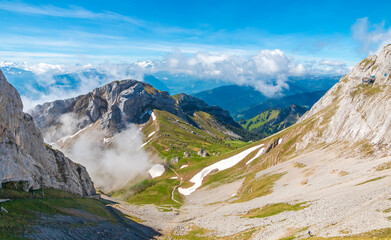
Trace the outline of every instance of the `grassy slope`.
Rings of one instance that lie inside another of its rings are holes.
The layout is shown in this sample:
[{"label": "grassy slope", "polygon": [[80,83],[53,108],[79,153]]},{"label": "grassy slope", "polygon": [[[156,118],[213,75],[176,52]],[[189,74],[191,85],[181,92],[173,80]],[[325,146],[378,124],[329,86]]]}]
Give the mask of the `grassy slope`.
[{"label": "grassy slope", "polygon": [[[204,180],[202,187],[208,187],[212,188],[219,185],[237,180],[242,178],[246,178],[242,187],[266,183],[265,179],[254,179],[250,177],[255,173],[290,159],[305,152],[330,146],[328,144],[318,141],[327,127],[338,106],[339,100],[337,97],[330,105],[315,115],[302,122],[298,123],[260,141],[253,143],[246,143],[238,141],[234,141],[225,135],[222,135],[220,130],[213,129],[213,118],[207,114],[197,112],[193,117],[194,121],[200,123],[200,129],[194,127],[175,116],[165,112],[155,111],[158,121],[148,123],[144,130],[146,135],[157,130],[153,140],[147,145],[147,149],[155,152],[168,161],[177,156],[181,157],[179,163],[172,166],[171,167],[183,177],[183,182],[182,187],[189,187],[193,185],[188,180],[205,167],[218,161],[234,155],[252,146],[258,145],[262,143],[267,148],[280,139],[282,139],[282,143],[276,146],[248,165],[244,164],[257,153],[255,151],[250,154],[243,160],[234,167],[217,173],[208,175]],[[176,176],[174,172],[168,169],[161,177],[154,180],[161,184],[152,184],[136,194],[137,195],[129,199],[137,203],[141,204],[146,202],[135,200],[152,193],[156,194],[153,201],[147,202],[160,205],[176,205],[170,199],[166,197],[168,189],[172,189],[180,183],[176,180],[167,181],[170,178]],[[315,130],[314,142],[307,146],[298,149],[296,144],[300,142],[307,133]],[[208,150],[211,156],[206,158],[198,157],[195,152],[202,148]],[[239,194],[236,199],[250,199],[261,196],[263,194],[254,194],[250,197],[243,196],[246,194]],[[191,154],[191,158],[183,158],[183,151],[187,151]],[[179,194],[177,201],[183,201]],[[180,169],[185,163],[188,167]],[[166,199],[169,201],[160,201],[160,199]],[[336,147],[343,148],[342,144]],[[268,182],[274,183],[275,179]],[[164,183],[165,187],[159,185]],[[215,152],[215,157],[211,154]]]},{"label": "grassy slope", "polygon": [[[156,154],[167,162],[166,172],[160,177],[152,180],[140,179],[118,191],[111,193],[113,197],[117,197],[128,201],[134,204],[153,204],[164,207],[173,207],[178,208],[183,200],[181,195],[176,190],[174,197],[179,202],[179,204],[171,199],[171,190],[180,183],[179,180],[169,178],[177,176],[170,168],[179,173],[186,181],[201,169],[236,152],[235,150],[251,145],[251,143],[244,142],[231,137],[223,132],[227,130],[220,126],[216,125],[216,119],[212,116],[204,112],[197,112],[191,117],[193,121],[197,123],[199,128],[195,127],[174,115],[164,111],[155,110],[156,121],[150,120],[143,129],[144,136],[147,136],[153,132],[157,132],[146,141],[152,140],[145,147],[146,151]],[[197,152],[202,149],[208,151],[210,156],[205,158],[197,155]],[[174,165],[169,162],[175,157],[181,157],[180,161]],[[184,158],[184,151],[190,152],[190,158]],[[189,165],[186,168],[180,169],[182,165]]]},{"label": "grassy slope", "polygon": [[[16,198],[7,202],[1,203],[1,206],[8,210],[10,213],[0,213],[0,239],[22,239],[22,235],[27,226],[31,226],[38,218],[37,214],[42,213],[51,215],[56,214],[67,214],[60,209],[68,208],[81,209],[115,223],[116,219],[107,210],[103,201],[89,198],[82,198],[62,191],[47,189],[45,189],[45,198],[40,198],[30,199],[21,197],[26,197],[28,193],[15,191],[8,191],[3,189],[0,195],[0,198]],[[37,196],[41,195],[39,192]]]},{"label": "grassy slope", "polygon": [[242,126],[244,128],[250,131],[251,131],[256,128],[258,128],[264,125],[272,120],[277,118],[277,117],[280,112],[280,110],[276,109],[269,109],[271,110],[267,110],[250,119],[245,121],[241,121],[240,123]]},{"label": "grassy slope", "polygon": [[242,217],[257,218],[263,218],[279,214],[280,213],[287,211],[298,211],[303,209],[309,206],[310,205],[306,205],[306,201],[301,203],[293,204],[285,203],[281,203],[269,204],[261,208],[256,208],[251,210],[247,213],[241,216],[244,216]]}]

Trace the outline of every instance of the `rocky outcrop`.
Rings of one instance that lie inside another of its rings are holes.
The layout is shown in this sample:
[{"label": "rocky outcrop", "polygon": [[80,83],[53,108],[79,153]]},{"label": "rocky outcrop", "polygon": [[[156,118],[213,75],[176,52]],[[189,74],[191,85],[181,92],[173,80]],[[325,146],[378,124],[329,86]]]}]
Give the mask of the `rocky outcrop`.
[{"label": "rocky outcrop", "polygon": [[177,164],[179,162],[180,158],[181,157],[175,157],[171,160],[171,164]]},{"label": "rocky outcrop", "polygon": [[[191,118],[195,112],[200,111],[206,112],[214,117],[216,126],[222,126],[227,134],[240,139],[243,129],[230,116],[228,112],[216,106],[210,106],[201,100],[185,94],[181,94],[171,97],[167,92],[159,91],[148,84],[134,80],[123,80],[121,81],[116,81],[95,89],[90,93],[70,99],[56,101],[36,106],[31,113],[38,127],[42,132],[49,142],[53,142],[58,140],[62,137],[71,135],[84,128],[99,121],[101,128],[108,135],[113,135],[125,129],[129,123],[141,124],[148,121],[153,110],[160,110],[168,112],[177,116],[189,123],[197,127],[199,126]],[[72,114],[72,124],[70,131],[66,134],[58,130],[68,123],[62,119],[68,114]]]},{"label": "rocky outcrop", "polygon": [[84,167],[71,161],[60,152],[51,148],[49,145],[45,144],[40,132],[36,127],[31,116],[22,111],[23,107],[22,102],[18,93],[15,88],[8,83],[0,69],[0,181],[1,187],[8,187],[17,188],[23,190],[39,189],[43,186],[46,188],[53,188],[68,191],[76,194],[88,196],[95,193],[93,184],[89,176]]},{"label": "rocky outcrop", "polygon": [[198,155],[202,157],[208,157],[209,155],[208,151],[207,151],[203,149],[202,149],[198,151],[197,154]]},{"label": "rocky outcrop", "polygon": [[[301,143],[297,145],[299,149],[305,148],[310,144],[316,142],[332,143],[337,141],[353,143],[366,144],[366,148],[382,154],[391,154],[391,130],[390,126],[391,122],[391,100],[390,96],[391,90],[391,44],[384,47],[378,56],[374,55],[370,56],[359,63],[335,85],[301,118],[301,122],[308,121],[312,121],[314,127],[303,137]],[[362,86],[362,80],[370,78],[374,75],[375,81],[371,84]]]},{"label": "rocky outcrop", "polygon": [[191,156],[189,152],[185,151],[183,154],[183,158],[189,158]]}]

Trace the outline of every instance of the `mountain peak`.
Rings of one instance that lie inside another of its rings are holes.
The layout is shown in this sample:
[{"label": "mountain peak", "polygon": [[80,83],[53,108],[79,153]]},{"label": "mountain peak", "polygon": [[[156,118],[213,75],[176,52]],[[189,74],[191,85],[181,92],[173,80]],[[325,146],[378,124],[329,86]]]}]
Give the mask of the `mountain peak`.
[{"label": "mountain peak", "polygon": [[[390,154],[391,152],[388,148],[391,140],[391,130],[388,126],[391,119],[389,112],[391,109],[391,100],[388,95],[391,90],[391,45],[386,45],[378,55],[372,55],[364,59],[359,63],[322,97],[301,120],[302,122],[311,118],[317,120],[316,127],[321,133],[314,137],[310,141],[331,143],[337,141],[356,143],[365,143],[376,152],[383,154]],[[314,131],[307,133],[315,136]],[[310,139],[308,134],[306,141]]]}]

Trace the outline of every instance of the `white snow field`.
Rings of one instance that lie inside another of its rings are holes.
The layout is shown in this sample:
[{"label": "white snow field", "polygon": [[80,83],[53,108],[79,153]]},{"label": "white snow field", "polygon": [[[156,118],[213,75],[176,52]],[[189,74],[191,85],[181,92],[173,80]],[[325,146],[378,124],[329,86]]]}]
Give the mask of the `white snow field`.
[{"label": "white snow field", "polygon": [[179,187],[178,190],[181,194],[185,195],[189,195],[202,185],[203,178],[205,177],[211,172],[216,169],[220,171],[230,168],[234,166],[242,160],[249,154],[264,145],[262,144],[255,146],[248,149],[238,154],[228,158],[215,163],[205,168],[198,173],[190,179],[190,183],[191,182],[195,184],[191,187],[189,188],[183,188]]},{"label": "white snow field", "polygon": [[257,158],[264,152],[265,148],[261,148],[255,156],[247,162],[246,163],[247,166],[249,164]]}]

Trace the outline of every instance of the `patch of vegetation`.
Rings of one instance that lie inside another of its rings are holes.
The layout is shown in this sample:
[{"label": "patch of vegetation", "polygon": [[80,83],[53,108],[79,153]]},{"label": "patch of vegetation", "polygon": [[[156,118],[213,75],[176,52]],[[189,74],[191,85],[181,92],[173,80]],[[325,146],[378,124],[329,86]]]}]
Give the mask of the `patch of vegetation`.
[{"label": "patch of vegetation", "polygon": [[388,176],[382,176],[380,177],[374,178],[358,184],[355,185],[357,186],[362,185],[367,183],[383,179],[384,178]]},{"label": "patch of vegetation", "polygon": [[368,68],[366,67],[369,67],[374,64],[375,61],[370,59],[371,58],[367,58],[363,59],[360,63],[360,67],[361,65],[363,70],[364,68],[364,70]]},{"label": "patch of vegetation", "polygon": [[357,85],[356,89],[350,93],[350,96],[354,99],[357,95],[362,94],[367,97],[370,97],[375,95],[383,91],[380,85],[366,85],[365,83],[363,88],[361,84],[359,85]]},{"label": "patch of vegetation", "polygon": [[116,220],[105,207],[105,203],[100,200],[88,198],[78,197],[69,193],[57,190],[47,189],[45,192],[45,198],[35,199],[17,199],[2,203],[1,206],[8,210],[8,213],[0,213],[0,239],[22,239],[22,233],[38,219],[37,213],[43,214],[42,213],[51,215],[56,214],[68,214],[67,212],[60,210],[70,208],[77,209],[81,209],[98,216],[102,217],[108,221],[116,222]]},{"label": "patch of vegetation", "polygon": [[152,185],[147,184],[142,187],[139,192],[129,197],[126,201],[133,204],[143,205],[144,204],[153,204],[157,206],[166,207],[173,207],[178,208],[182,205],[183,199],[181,195],[175,190],[174,196],[175,200],[179,201],[180,203],[175,202],[171,198],[172,189],[179,184],[179,181],[175,179],[161,179],[158,181],[153,181]]},{"label": "patch of vegetation", "polygon": [[389,208],[383,211],[385,213],[391,213],[391,208]]},{"label": "patch of vegetation", "polygon": [[150,144],[147,145],[147,150],[155,152],[162,158],[168,160],[178,156],[182,158],[185,151],[190,153],[190,158],[187,159],[188,161],[206,159],[197,155],[196,152],[203,149],[209,152],[209,154],[226,152],[234,149],[246,143],[239,141],[227,135],[222,130],[216,127],[216,119],[210,114],[203,112],[195,112],[191,119],[193,125],[186,122],[180,118],[174,115],[164,111],[154,110],[155,113],[158,120],[147,125],[142,131],[150,132],[155,131],[158,129],[159,137],[152,140]]},{"label": "patch of vegetation", "polygon": [[236,148],[240,148],[245,146],[249,144],[250,143],[239,140],[227,140],[229,141],[225,141],[225,143],[230,145],[231,147]]},{"label": "patch of vegetation", "polygon": [[389,240],[391,235],[391,228],[384,228],[386,229],[375,230],[360,234],[353,235],[340,237],[328,237],[330,238],[317,237],[315,236],[310,239],[313,240],[360,240],[370,240],[374,239],[383,240]]},{"label": "patch of vegetation", "polygon": [[296,233],[291,235],[278,239],[281,240],[291,240],[296,239],[296,235],[301,232],[308,230],[309,227],[306,227],[298,230],[294,230],[292,231]]},{"label": "patch of vegetation", "polygon": [[354,144],[353,148],[355,149],[359,149],[359,153],[364,156],[368,156],[369,157],[373,155],[375,151],[372,144],[366,140],[362,140]]},{"label": "patch of vegetation", "polygon": [[280,179],[286,173],[281,173],[270,175],[265,175],[261,177],[258,179],[254,179],[255,177],[255,173],[253,173],[248,176],[245,180],[242,186],[238,192],[238,198],[235,202],[245,202],[258,197],[265,196],[272,193],[272,189],[276,181]]},{"label": "patch of vegetation", "polygon": [[282,203],[268,204],[261,208],[256,208],[251,210],[247,213],[241,216],[244,216],[242,217],[255,218],[263,218],[279,214],[280,213],[287,211],[298,211],[303,209],[309,206],[306,202],[302,202],[296,204]]},{"label": "patch of vegetation", "polygon": [[224,237],[221,237],[213,236],[212,231],[196,226],[192,225],[191,230],[184,235],[176,235],[172,234],[168,236],[166,236],[160,239],[179,240],[216,240],[214,239],[221,240],[227,240],[246,239],[250,239],[251,237],[257,230],[256,228],[251,228],[247,230],[228,236]]},{"label": "patch of vegetation", "polygon": [[375,168],[376,171],[381,171],[391,169],[391,161],[389,162],[387,162],[380,165]]},{"label": "patch of vegetation", "polygon": [[304,107],[296,105],[292,105],[285,108],[269,109],[262,112],[256,116],[248,120],[243,119],[239,121],[243,128],[255,133],[259,133],[262,137],[266,137],[271,135],[294,124],[308,109]]},{"label": "patch of vegetation", "polygon": [[260,113],[260,114],[250,119],[242,121],[240,121],[241,126],[245,129],[249,130],[250,131],[256,128],[258,128],[269,122],[273,119],[277,118],[280,112],[280,110],[278,109],[271,109]]},{"label": "patch of vegetation", "polygon": [[298,168],[302,168],[306,167],[306,165],[300,162],[295,162],[294,165],[294,167]]}]

